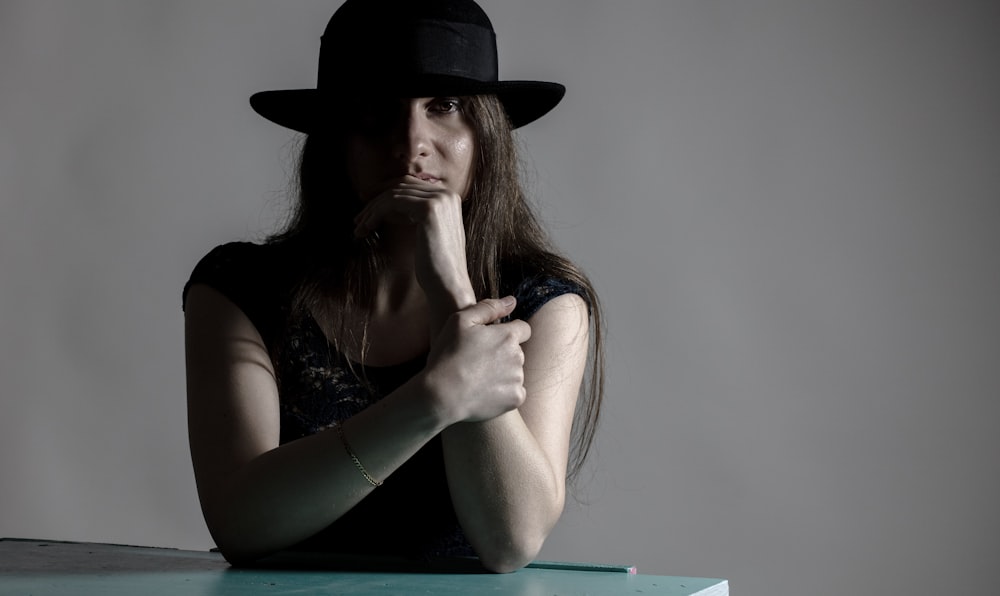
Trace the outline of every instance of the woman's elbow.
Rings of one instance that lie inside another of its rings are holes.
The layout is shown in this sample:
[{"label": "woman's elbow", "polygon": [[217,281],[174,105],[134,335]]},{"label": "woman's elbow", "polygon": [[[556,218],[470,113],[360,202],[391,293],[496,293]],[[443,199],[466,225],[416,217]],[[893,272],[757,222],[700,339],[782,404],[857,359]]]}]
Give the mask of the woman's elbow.
[{"label": "woman's elbow", "polygon": [[252,565],[259,557],[247,552],[241,550],[217,545],[219,551],[227,562],[234,567],[246,567]]},{"label": "woman's elbow", "polygon": [[481,563],[486,570],[495,573],[508,573],[516,571],[529,563],[538,555],[547,536],[547,533],[533,533],[525,532],[518,535],[512,535],[502,539],[498,538],[482,548],[478,554]]},{"label": "woman's elbow", "polygon": [[218,551],[229,564],[235,567],[242,567],[249,566],[268,553],[261,549],[257,549],[250,547],[247,540],[242,540],[234,535],[216,531],[212,531],[210,526],[210,531],[216,544]]},{"label": "woman's elbow", "polygon": [[206,515],[208,528],[219,552],[228,563],[235,567],[242,567],[249,566],[278,549],[262,544],[258,535],[239,524],[235,524],[232,520],[213,519]]},{"label": "woman's elbow", "polygon": [[561,494],[554,501],[546,514],[542,515],[531,522],[526,522],[519,528],[511,527],[504,531],[493,534],[488,542],[476,547],[482,565],[488,570],[495,573],[507,573],[515,571],[530,563],[538,554],[562,513],[564,501]]},{"label": "woman's elbow", "polygon": [[510,549],[505,552],[486,553],[480,554],[480,562],[487,571],[500,574],[505,573],[510,573],[520,569],[532,561],[540,549],[536,550],[522,550]]}]

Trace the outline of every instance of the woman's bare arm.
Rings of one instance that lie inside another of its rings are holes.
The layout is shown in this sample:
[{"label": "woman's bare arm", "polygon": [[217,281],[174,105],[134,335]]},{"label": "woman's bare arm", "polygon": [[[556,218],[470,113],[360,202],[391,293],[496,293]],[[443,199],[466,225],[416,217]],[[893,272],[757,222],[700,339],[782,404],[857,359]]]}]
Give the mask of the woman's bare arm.
[{"label": "woman's bare arm", "polygon": [[504,572],[516,570],[534,558],[562,513],[565,495],[565,482],[571,427],[588,351],[588,312],[585,302],[573,293],[552,299],[531,318],[531,339],[523,344],[525,401],[519,408],[487,421],[460,423],[445,429],[442,435],[449,487],[460,523],[485,566],[493,571]]},{"label": "woman's bare arm", "polygon": [[[279,447],[278,395],[270,359],[256,328],[233,303],[207,286],[194,285],[189,292],[186,305],[186,335],[189,436],[198,489],[207,524],[221,551],[231,561],[249,560],[303,540],[335,521],[374,488],[355,467],[336,432],[323,432]],[[432,406],[422,385],[423,377],[419,375],[391,395],[343,424],[342,430],[360,461],[374,478],[384,479],[441,430],[445,423]]]}]

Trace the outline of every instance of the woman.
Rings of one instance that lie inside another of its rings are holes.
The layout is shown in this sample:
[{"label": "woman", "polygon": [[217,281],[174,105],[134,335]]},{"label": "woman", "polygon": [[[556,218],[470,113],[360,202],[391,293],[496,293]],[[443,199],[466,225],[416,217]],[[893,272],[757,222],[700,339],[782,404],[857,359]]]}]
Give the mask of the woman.
[{"label": "woman", "polygon": [[[417,2],[348,0],[333,16],[322,38],[318,89],[260,92],[250,99],[255,110],[276,123],[307,134],[299,169],[300,203],[287,229],[262,244],[232,243],[217,247],[198,264],[184,290],[190,443],[201,505],[210,531],[227,560],[241,564],[287,548],[412,556],[477,555],[488,570],[513,571],[533,559],[562,512],[567,478],[579,468],[592,440],[601,398],[601,352],[598,301],[587,279],[568,261],[551,251],[520,190],[511,130],[541,117],[561,100],[565,88],[552,82],[498,81],[495,37],[489,19],[472,0]],[[577,404],[589,354],[592,363],[589,388]]]}]

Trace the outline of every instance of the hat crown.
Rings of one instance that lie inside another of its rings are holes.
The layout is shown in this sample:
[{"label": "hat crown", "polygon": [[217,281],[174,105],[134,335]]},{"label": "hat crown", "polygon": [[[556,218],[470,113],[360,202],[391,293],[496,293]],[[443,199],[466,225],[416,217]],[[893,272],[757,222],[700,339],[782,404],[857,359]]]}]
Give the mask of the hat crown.
[{"label": "hat crown", "polygon": [[323,35],[334,34],[339,35],[398,27],[420,20],[436,20],[481,26],[493,32],[493,26],[488,16],[474,0],[348,0],[333,14]]},{"label": "hat crown", "polygon": [[414,82],[435,77],[455,77],[483,82],[496,82],[499,74],[495,33],[485,12],[472,0],[401,1],[397,0],[348,0],[331,18],[322,37],[319,65],[318,88],[341,86],[346,82],[369,89],[391,89],[395,87],[412,87]]}]

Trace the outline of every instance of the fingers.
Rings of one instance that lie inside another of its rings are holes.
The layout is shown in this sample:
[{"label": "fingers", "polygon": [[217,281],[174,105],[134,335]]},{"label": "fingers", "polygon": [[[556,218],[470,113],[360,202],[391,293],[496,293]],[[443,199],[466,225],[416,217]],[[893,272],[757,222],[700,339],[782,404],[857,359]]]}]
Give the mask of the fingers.
[{"label": "fingers", "polygon": [[[478,325],[490,325],[511,314],[516,306],[516,300],[512,295],[499,299],[485,299],[461,311],[459,315],[463,323],[469,326]],[[515,320],[504,324],[513,334],[518,343],[523,343],[531,337],[531,327],[523,321]]]},{"label": "fingers", "polygon": [[375,230],[384,222],[388,222],[396,224],[413,224],[426,220],[428,211],[430,207],[428,199],[396,194],[388,195],[384,194],[368,202],[355,219],[355,236],[362,237]]},{"label": "fingers", "polygon": [[514,309],[516,305],[516,299],[511,296],[499,299],[485,299],[473,305],[462,310],[459,314],[465,326],[482,325],[488,325],[495,322],[511,313]]},{"label": "fingers", "polygon": [[452,210],[460,215],[461,198],[442,187],[408,175],[366,203],[354,220],[356,237],[364,237],[386,222],[394,224],[411,225],[428,221],[439,208],[450,201]]},{"label": "fingers", "polygon": [[444,398],[451,406],[455,421],[470,421],[487,420],[522,406],[527,395],[524,385],[524,367],[525,357],[522,345],[531,335],[530,325],[517,319],[506,323],[497,323],[515,309],[516,299],[507,297],[502,299],[486,299],[454,313],[432,344],[431,352],[428,358],[428,368],[433,385],[443,391]]}]

